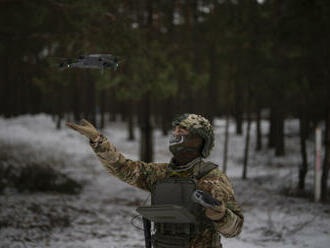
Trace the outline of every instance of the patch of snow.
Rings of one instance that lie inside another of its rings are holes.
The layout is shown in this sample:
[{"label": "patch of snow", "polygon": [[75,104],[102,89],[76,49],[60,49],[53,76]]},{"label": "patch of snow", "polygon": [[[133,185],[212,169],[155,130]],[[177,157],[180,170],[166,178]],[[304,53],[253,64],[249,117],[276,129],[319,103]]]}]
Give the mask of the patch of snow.
[{"label": "patch of snow", "polygon": [[[65,195],[50,193],[19,193],[10,189],[5,191],[0,197],[0,247],[62,247],[92,248],[115,247],[144,247],[143,232],[134,227],[131,222],[141,227],[141,220],[133,218],[137,215],[135,208],[147,201],[148,193],[130,186],[109,175],[98,160],[89,146],[87,139],[65,127],[57,131],[50,115],[40,114],[38,115],[26,115],[8,119],[0,118],[0,147],[4,146],[13,147],[12,151],[17,159],[49,163],[57,169],[68,174],[73,178],[83,183],[84,187],[81,195]],[[231,239],[222,239],[225,248],[274,247],[299,248],[303,247],[328,248],[330,241],[330,216],[329,205],[314,203],[307,199],[287,197],[278,192],[285,187],[294,187],[297,183],[298,166],[301,162],[299,150],[298,124],[297,120],[288,120],[285,126],[287,154],[281,158],[275,158],[273,149],[255,152],[255,124],[251,126],[250,156],[247,181],[240,179],[242,172],[242,160],[245,142],[244,135],[240,136],[235,135],[234,123],[230,121],[229,132],[230,132],[227,174],[231,179],[236,193],[236,199],[240,202],[245,214],[245,223],[241,236]],[[139,130],[135,129],[137,139],[133,142],[127,141],[126,122],[107,123],[106,128],[102,131],[125,156],[134,160],[138,159],[139,137]],[[225,120],[217,118],[215,126],[216,145],[209,159],[221,166],[222,162]],[[167,147],[169,137],[163,137],[160,130],[154,130],[155,162],[169,162],[170,154]],[[312,190],[313,180],[312,168],[309,168],[306,183],[307,190]],[[269,127],[267,121],[262,121],[263,145],[266,146],[266,135]],[[308,141],[308,152],[309,164],[312,165],[313,153],[313,143]]]}]

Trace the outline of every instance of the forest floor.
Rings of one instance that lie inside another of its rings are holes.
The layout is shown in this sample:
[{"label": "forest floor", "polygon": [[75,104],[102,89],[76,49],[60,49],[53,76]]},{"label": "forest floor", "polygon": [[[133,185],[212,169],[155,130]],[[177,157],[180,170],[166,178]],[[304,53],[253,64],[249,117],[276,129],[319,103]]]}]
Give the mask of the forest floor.
[{"label": "forest floor", "polygon": [[[9,119],[0,118],[0,162],[2,166],[15,168],[29,164],[37,164],[43,166],[49,166],[82,184],[82,191],[78,194],[65,194],[61,193],[20,191],[11,187],[6,187],[0,195],[0,248],[15,247],[89,248],[145,247],[141,221],[137,216],[135,208],[146,203],[149,194],[124,183],[108,174],[96,158],[88,144],[87,139],[66,128],[55,130],[55,125],[48,115],[26,116]],[[241,204],[245,217],[244,229],[238,238],[222,239],[225,248],[275,247],[296,248],[308,247],[319,248],[328,248],[330,243],[330,204],[314,203],[309,192],[303,197],[294,197],[294,189],[297,183],[298,167],[300,163],[298,131],[298,124],[296,120],[286,121],[286,156],[279,158],[274,157],[273,150],[254,151],[254,126],[252,126],[251,150],[248,171],[248,179],[241,180],[244,136],[234,135],[234,124],[230,125],[229,156],[227,173],[233,184],[237,200]],[[134,130],[137,137],[136,141],[127,141],[126,123],[117,122],[108,124],[103,132],[117,147],[124,155],[132,159],[138,159],[138,130]],[[155,154],[155,162],[167,162],[171,158],[167,146],[167,137],[162,136],[158,129],[154,131]],[[216,146],[209,159],[221,166],[224,135],[224,121],[220,119],[215,122]],[[306,191],[312,192],[313,172],[310,166],[306,181]],[[309,163],[312,166],[313,154],[313,143],[308,141]],[[262,130],[265,135],[268,129],[267,122],[263,122]]]}]

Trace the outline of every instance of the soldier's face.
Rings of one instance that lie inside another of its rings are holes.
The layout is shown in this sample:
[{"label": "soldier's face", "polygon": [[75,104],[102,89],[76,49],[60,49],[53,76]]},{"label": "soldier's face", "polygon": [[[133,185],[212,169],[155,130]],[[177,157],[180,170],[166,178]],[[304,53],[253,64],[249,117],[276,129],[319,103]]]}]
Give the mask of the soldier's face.
[{"label": "soldier's face", "polygon": [[175,135],[186,135],[190,134],[190,131],[187,129],[181,126],[177,126],[172,130],[172,134]]},{"label": "soldier's face", "polygon": [[187,129],[182,126],[178,125],[172,130],[172,133],[169,138],[169,147],[170,151],[178,161],[179,160],[187,162],[196,157],[200,154],[201,150],[202,142],[203,142],[201,137],[197,135],[192,133]]},{"label": "soldier's face", "polygon": [[181,126],[176,126],[172,131],[172,133],[169,138],[169,145],[172,146],[176,146],[182,144],[187,136],[188,135],[190,134],[190,131],[187,129]]},{"label": "soldier's face", "polygon": [[188,137],[186,136],[190,134],[190,131],[185,128],[181,126],[176,126],[172,131],[172,133],[169,138],[169,145],[171,146],[175,146],[183,143],[184,141],[184,137]]}]

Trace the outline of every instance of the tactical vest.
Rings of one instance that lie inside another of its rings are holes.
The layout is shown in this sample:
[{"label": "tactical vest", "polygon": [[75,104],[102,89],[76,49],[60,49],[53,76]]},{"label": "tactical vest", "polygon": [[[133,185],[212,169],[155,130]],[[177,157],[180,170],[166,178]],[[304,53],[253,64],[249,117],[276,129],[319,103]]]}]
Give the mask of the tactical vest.
[{"label": "tactical vest", "polygon": [[208,162],[201,167],[199,174],[191,177],[186,177],[182,178],[178,177],[170,177],[170,174],[164,179],[158,181],[154,185],[151,191],[151,206],[179,206],[187,212],[183,212],[183,214],[189,215],[189,212],[192,216],[188,216],[190,219],[189,223],[185,223],[184,219],[180,224],[176,218],[172,221],[168,219],[163,221],[161,220],[154,220],[154,228],[155,232],[152,236],[152,243],[154,248],[185,248],[190,247],[190,242],[193,237],[207,228],[212,230],[214,227],[212,221],[205,217],[203,207],[192,201],[191,195],[197,188],[197,181],[204,176],[217,167],[215,164]]}]

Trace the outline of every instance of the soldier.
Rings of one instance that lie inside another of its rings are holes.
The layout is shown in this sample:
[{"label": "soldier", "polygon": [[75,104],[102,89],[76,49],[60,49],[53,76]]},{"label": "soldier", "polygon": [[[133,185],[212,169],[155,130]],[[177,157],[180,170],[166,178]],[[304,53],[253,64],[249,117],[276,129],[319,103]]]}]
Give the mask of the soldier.
[{"label": "soldier", "polygon": [[[96,130],[93,125],[82,119],[82,125],[67,123],[66,125],[89,138],[90,144],[97,156],[109,173],[115,176],[129,184],[151,192],[151,203],[153,207],[159,204],[170,204],[174,203],[188,209],[196,221],[189,223],[177,223],[169,221],[165,223],[154,221],[154,233],[151,238],[153,247],[160,248],[172,247],[201,248],[221,248],[220,236],[228,238],[237,236],[241,232],[244,219],[239,206],[234,197],[234,193],[231,183],[226,175],[221,170],[217,169],[217,165],[202,159],[208,157],[214,145],[214,133],[210,122],[202,116],[194,114],[183,114],[173,121],[173,130],[169,140],[169,148],[173,156],[169,163],[146,163],[142,161],[133,161],[123,156],[110,141]],[[204,207],[193,202],[190,196],[196,189],[205,192],[222,204]]]}]

